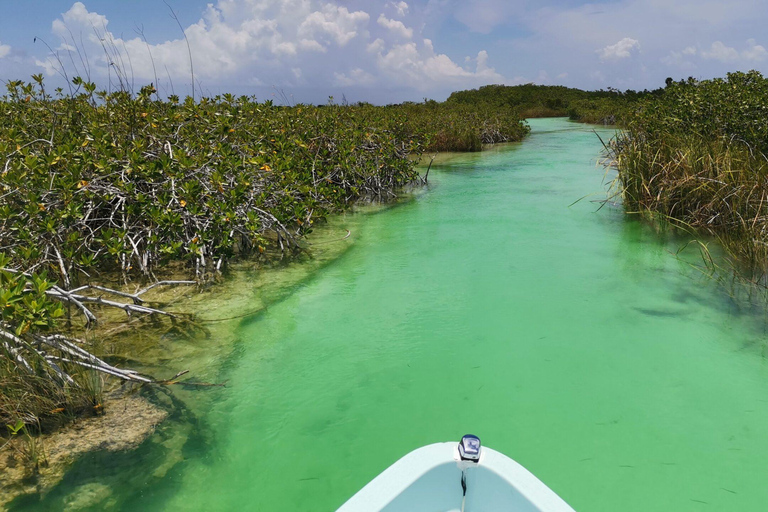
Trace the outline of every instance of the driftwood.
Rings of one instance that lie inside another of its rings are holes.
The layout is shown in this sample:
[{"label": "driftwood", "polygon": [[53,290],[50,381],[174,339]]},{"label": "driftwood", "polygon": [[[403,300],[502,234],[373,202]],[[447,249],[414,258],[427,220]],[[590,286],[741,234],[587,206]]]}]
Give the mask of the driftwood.
[{"label": "driftwood", "polygon": [[[176,285],[196,285],[198,281],[173,281],[168,280],[157,282],[133,294],[112,289],[97,285],[88,284],[71,290],[67,290],[55,285],[45,292],[48,296],[65,303],[72,304],[80,310],[86,319],[86,327],[96,324],[98,320],[96,316],[85,304],[89,303],[123,309],[129,317],[133,313],[157,314],[176,318],[175,314],[159,309],[153,308],[143,305],[145,301],[140,296],[159,286]],[[101,296],[87,295],[80,293],[86,290],[93,290],[125,298],[131,299],[132,303],[126,303],[105,299]],[[7,268],[0,268],[0,270],[23,275],[29,278],[30,274]]]},{"label": "driftwood", "polygon": [[[107,374],[125,381],[145,383],[167,384],[188,371],[181,372],[172,379],[163,381],[142,375],[133,370],[119,368],[111,365],[83,348],[84,342],[60,334],[44,335],[16,334],[10,325],[0,322],[0,348],[13,360],[21,371],[31,375],[37,375],[41,371],[63,386],[78,386],[66,368],[76,366]],[[142,295],[158,286],[177,285],[194,285],[197,281],[159,281],[134,293],[129,293],[97,285],[87,285],[68,290],[55,285],[45,292],[49,297],[74,306],[81,312],[86,321],[86,327],[97,323],[97,316],[86,304],[95,304],[124,310],[129,315],[136,313],[150,315],[160,315],[176,318],[176,314],[146,305]],[[103,298],[104,294],[131,300],[124,302]],[[29,274],[5,268],[0,270],[25,275]],[[101,293],[98,295],[85,293],[94,291]]]}]

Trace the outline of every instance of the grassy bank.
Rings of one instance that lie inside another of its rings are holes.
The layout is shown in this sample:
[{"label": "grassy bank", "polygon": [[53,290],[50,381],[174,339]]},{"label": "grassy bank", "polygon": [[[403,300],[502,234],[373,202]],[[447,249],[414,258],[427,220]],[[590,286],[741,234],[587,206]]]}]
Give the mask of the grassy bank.
[{"label": "grassy bank", "polygon": [[768,156],[768,81],[757,71],[746,73],[730,73],[726,78],[700,81],[691,79],[678,82],[668,81],[668,86],[659,97],[644,100],[611,146],[611,156],[618,170],[620,189],[627,210],[652,216],[696,232],[702,232],[717,238],[731,255],[737,268],[748,277],[754,279],[764,275],[768,267]]},{"label": "grassy bank", "polygon": [[567,116],[574,121],[616,125],[624,129],[610,145],[608,158],[618,169],[619,192],[629,213],[641,213],[665,224],[670,223],[696,233],[715,237],[731,256],[733,267],[744,277],[754,280],[764,278],[768,270],[768,186],[764,178],[768,172],[768,81],[757,71],[746,73],[729,73],[726,78],[700,81],[691,78],[677,82],[668,77],[665,87],[649,91],[617,90],[584,91],[560,86],[541,86],[530,84],[515,86],[494,85],[453,93],[446,103],[515,108],[525,117]]},{"label": "grassy bank", "polygon": [[95,360],[79,340],[58,333],[76,335],[94,324],[108,306],[136,314],[163,314],[159,305],[148,302],[143,294],[127,293],[116,284],[131,282],[148,286],[172,272],[202,282],[216,276],[235,258],[266,260],[283,259],[308,251],[301,239],[328,216],[361,201],[389,201],[403,188],[421,182],[413,157],[428,151],[478,151],[484,144],[520,140],[529,131],[514,108],[496,109],[431,102],[380,107],[369,105],[280,106],[252,98],[225,95],[194,101],[171,97],[161,102],[150,85],[134,97],[124,92],[98,92],[93,84],[76,79],[77,94],[46,91],[41,75],[29,83],[9,82],[7,95],[0,102],[0,155],[4,156],[0,185],[0,416],[2,424],[44,425],[50,419],[76,415],[99,404],[100,389],[92,387],[94,369],[129,380],[139,377],[109,365],[109,360]]}]

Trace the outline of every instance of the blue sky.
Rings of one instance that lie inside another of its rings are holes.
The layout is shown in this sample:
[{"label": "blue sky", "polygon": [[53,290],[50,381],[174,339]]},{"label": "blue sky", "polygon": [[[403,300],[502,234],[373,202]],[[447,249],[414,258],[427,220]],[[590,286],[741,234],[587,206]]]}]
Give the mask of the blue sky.
[{"label": "blue sky", "polygon": [[[286,95],[296,102],[322,102],[330,95],[352,101],[393,102],[431,98],[442,100],[452,91],[494,83],[515,84],[532,82],[586,88],[650,89],[662,86],[665,78],[724,76],[727,71],[756,69],[768,73],[768,10],[762,0],[630,0],[587,2],[576,0],[229,0],[169,0],[185,32],[174,21],[162,0],[109,1],[103,0],[6,2],[0,25],[0,80],[26,78],[34,73],[45,72],[49,84],[62,84],[61,67],[69,76],[87,73],[102,86],[117,85],[119,75],[136,87],[156,80],[161,93],[189,94],[192,85],[186,41],[191,45],[196,86],[206,94],[229,92],[254,95],[264,99]],[[58,55],[56,60],[42,40]],[[136,31],[142,26],[145,40]]]}]

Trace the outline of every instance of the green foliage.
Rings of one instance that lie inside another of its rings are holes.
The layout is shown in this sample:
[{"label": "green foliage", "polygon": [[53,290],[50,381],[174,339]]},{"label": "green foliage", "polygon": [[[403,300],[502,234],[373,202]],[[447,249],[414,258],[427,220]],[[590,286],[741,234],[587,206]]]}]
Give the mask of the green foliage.
[{"label": "green foliage", "polygon": [[54,326],[56,320],[65,314],[61,303],[52,300],[44,293],[54,285],[47,280],[45,273],[39,274],[24,275],[10,272],[3,269],[7,266],[8,260],[4,254],[0,253],[0,325],[10,325],[18,337],[31,330],[38,331],[48,330]]},{"label": "green foliage", "polygon": [[626,209],[635,212],[648,212],[685,227],[703,231],[716,236],[745,271],[763,274],[768,267],[768,184],[765,179],[768,174],[768,82],[757,70],[746,73],[729,73],[726,78],[700,81],[692,79],[676,82],[669,80],[662,95],[641,101],[626,126],[626,131],[619,135],[610,148],[616,166]]},{"label": "green foliage", "polygon": [[660,99],[642,102],[630,128],[644,132],[656,139],[667,133],[684,133],[709,140],[725,138],[735,139],[763,152],[768,152],[768,81],[757,71],[729,73],[726,78],[698,81],[691,78],[677,82],[669,81]]},{"label": "green foliage", "polygon": [[25,423],[21,420],[17,420],[15,424],[8,424],[6,425],[9,432],[12,436],[18,435],[24,428],[25,427]]},{"label": "green foliage", "polygon": [[308,232],[315,221],[355,200],[366,196],[379,197],[417,177],[407,155],[418,148],[401,139],[397,116],[383,117],[358,109],[335,107],[321,109],[305,106],[286,108],[228,95],[191,103],[150,101],[151,88],[146,88],[134,99],[123,93],[95,93],[92,85],[75,80],[86,92],[74,97],[50,98],[35,84],[8,83],[9,94],[0,105],[0,153],[6,155],[6,167],[0,178],[0,243],[18,268],[42,267],[74,280],[97,267],[147,273],[168,260],[182,260],[209,267],[232,256],[272,244],[291,250],[288,238]]},{"label": "green foliage", "polygon": [[598,124],[621,124],[634,104],[642,98],[658,95],[661,90],[639,92],[631,90],[622,92],[615,89],[588,91],[560,86],[548,86],[529,84],[514,86],[490,85],[474,90],[454,92],[447,100],[447,104],[486,105],[490,107],[508,107],[516,109],[525,118],[553,117],[568,116],[573,120]]},{"label": "green foliage", "polygon": [[119,269],[125,274],[148,274],[167,261],[186,261],[201,274],[237,255],[262,254],[272,246],[287,254],[298,249],[295,239],[307,233],[317,221],[359,199],[386,199],[394,196],[393,191],[417,179],[411,155],[427,150],[477,151],[486,143],[520,139],[528,132],[515,112],[430,103],[375,107],[367,104],[282,107],[228,94],[195,101],[152,101],[153,86],[144,87],[135,98],[124,92],[97,92],[94,85],[76,77],[73,82],[82,93],[69,97],[50,97],[37,76],[32,83],[8,82],[8,93],[0,105],[0,155],[6,155],[0,182],[0,243],[16,268],[41,267],[60,276],[65,285],[79,281],[95,269]]},{"label": "green foliage", "polygon": [[123,91],[108,93],[79,77],[73,78],[73,95],[46,92],[42,75],[34,75],[31,82],[7,81],[7,93],[0,101],[0,301],[0,421],[12,420],[22,411],[27,425],[69,411],[88,410],[99,390],[88,391],[87,377],[70,378],[70,355],[43,347],[43,332],[53,330],[64,312],[50,276],[64,289],[70,290],[86,281],[95,285],[99,272],[120,272],[122,278],[153,278],[167,263],[181,263],[201,278],[220,270],[234,257],[285,257],[302,250],[300,240],[317,222],[359,200],[390,200],[400,188],[419,181],[414,158],[426,150],[478,151],[484,144],[522,139],[528,130],[513,108],[493,109],[431,102],[377,107],[367,104],[287,107],[226,94],[211,98],[158,101],[153,85],[145,86],[135,96]]},{"label": "green foliage", "polygon": [[430,152],[449,151],[466,152],[481,151],[484,145],[505,142],[519,141],[529,133],[530,129],[521,119],[517,109],[508,106],[494,107],[486,104],[438,103],[431,100],[421,104],[408,103],[400,105],[385,107],[385,110],[403,115],[405,119],[405,127],[408,137],[416,140],[424,151]]}]

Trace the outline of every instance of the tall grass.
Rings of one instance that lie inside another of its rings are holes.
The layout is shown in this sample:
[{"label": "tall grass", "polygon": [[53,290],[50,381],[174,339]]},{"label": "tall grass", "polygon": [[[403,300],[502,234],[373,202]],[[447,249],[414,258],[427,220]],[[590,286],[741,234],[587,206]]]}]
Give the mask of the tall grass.
[{"label": "tall grass", "polygon": [[768,272],[768,120],[768,82],[756,71],[748,73],[731,73],[724,79],[671,83],[659,98],[645,101],[610,146],[610,155],[616,167],[625,207],[629,212],[654,215],[679,226],[716,237],[731,256],[738,270],[749,279],[758,279]]}]

